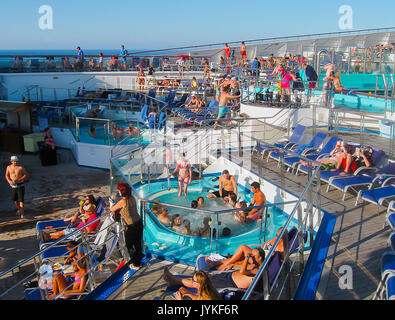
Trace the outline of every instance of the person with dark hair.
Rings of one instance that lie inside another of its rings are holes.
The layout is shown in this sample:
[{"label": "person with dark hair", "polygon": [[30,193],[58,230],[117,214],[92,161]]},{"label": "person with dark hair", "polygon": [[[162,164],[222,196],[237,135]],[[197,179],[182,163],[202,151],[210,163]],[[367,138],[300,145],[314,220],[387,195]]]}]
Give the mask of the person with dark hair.
[{"label": "person with dark hair", "polygon": [[23,220],[24,216],[24,199],[25,189],[24,184],[28,177],[27,171],[24,167],[20,165],[18,156],[11,156],[10,160],[11,164],[7,166],[6,170],[5,177],[12,190],[12,197],[15,204],[17,208],[17,213]]},{"label": "person with dark hair", "polygon": [[194,200],[192,200],[191,203],[191,208],[197,208],[198,206],[198,201]]},{"label": "person with dark hair", "polygon": [[221,177],[219,179],[219,190],[208,194],[206,198],[212,199],[216,197],[220,197],[222,201],[223,200],[225,199],[223,198],[229,196],[232,191],[236,196],[236,198],[238,194],[237,187],[237,183],[234,177],[235,176],[230,175],[228,170],[224,170],[222,173]]},{"label": "person with dark hair", "polygon": [[[252,201],[250,205],[250,207],[256,206],[260,206],[266,204],[266,198],[264,194],[260,189],[260,184],[257,182],[253,182],[251,185],[251,189],[254,195]],[[263,212],[263,208],[255,208],[250,211],[249,211],[247,217],[246,215],[246,219],[253,220],[257,220],[259,219],[262,212]]]},{"label": "person with dark hair", "polygon": [[142,252],[142,248],[143,226],[142,220],[137,210],[137,205],[136,200],[131,193],[131,187],[126,183],[118,183],[117,188],[119,192],[122,199],[112,206],[110,210],[112,212],[119,212],[123,220],[126,229],[125,232],[125,238],[126,246],[129,252],[131,260],[130,268],[138,268],[141,266]]},{"label": "person with dark hair", "polygon": [[198,207],[201,207],[205,205],[204,200],[205,199],[201,196],[200,195],[197,199],[198,205]]},{"label": "person with dark hair", "polygon": [[66,243],[66,247],[69,254],[68,255],[64,260],[64,264],[72,264],[76,262],[84,259],[86,255],[83,247],[79,241],[75,241],[71,240]]}]

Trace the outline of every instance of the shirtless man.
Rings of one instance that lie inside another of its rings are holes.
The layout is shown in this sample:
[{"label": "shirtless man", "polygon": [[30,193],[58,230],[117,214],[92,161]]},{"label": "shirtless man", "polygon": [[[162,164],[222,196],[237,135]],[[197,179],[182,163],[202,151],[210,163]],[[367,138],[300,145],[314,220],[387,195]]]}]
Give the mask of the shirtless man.
[{"label": "shirtless man", "polygon": [[192,172],[191,165],[189,161],[185,159],[185,154],[184,152],[178,161],[177,160],[177,165],[173,172],[170,174],[173,175],[179,170],[178,179],[179,188],[178,192],[178,196],[182,196],[182,190],[184,190],[184,195],[187,196],[187,190],[188,186],[191,182],[192,176]]},{"label": "shirtless man", "polygon": [[[235,287],[242,289],[247,289],[251,284],[253,279],[257,273],[262,264],[265,259],[265,251],[261,248],[257,248],[252,250],[249,254],[245,256],[241,265],[240,270],[235,271],[231,272],[223,272],[219,273],[211,274],[209,276],[215,288]],[[170,272],[166,266],[164,269],[163,277],[166,282],[168,286],[178,285],[183,286],[190,288],[194,288],[194,282],[190,279],[181,278],[177,277],[170,273]]]},{"label": "shirtless man", "polygon": [[226,197],[233,192],[237,197],[237,184],[235,179],[234,176],[230,175],[228,170],[223,170],[222,175],[219,179],[219,190],[214,192],[207,195],[207,198],[212,199],[216,197],[220,197],[224,202],[225,203],[224,197]]},{"label": "shirtless man", "polygon": [[12,165],[7,166],[6,171],[5,178],[12,188],[13,200],[17,208],[17,214],[21,216],[22,220],[24,217],[24,191],[25,193],[24,183],[28,176],[26,169],[18,164],[19,160],[17,156],[12,156],[10,160]]},{"label": "shirtless man", "polygon": [[[260,189],[260,184],[257,182],[253,182],[251,185],[251,189],[254,194],[250,207],[255,206],[260,206],[266,204],[266,198],[264,194]],[[262,208],[255,208],[250,211],[249,211],[247,216],[246,217],[247,219],[252,220],[258,220],[260,217],[261,212],[262,214]]]},{"label": "shirtless man", "polygon": [[[228,115],[230,111],[227,105],[230,100],[240,98],[240,95],[234,95],[234,96],[229,93],[230,91],[230,86],[224,86],[220,95],[219,104],[219,112],[217,120],[228,117]],[[219,121],[216,121],[215,124],[214,129],[216,129]]]}]

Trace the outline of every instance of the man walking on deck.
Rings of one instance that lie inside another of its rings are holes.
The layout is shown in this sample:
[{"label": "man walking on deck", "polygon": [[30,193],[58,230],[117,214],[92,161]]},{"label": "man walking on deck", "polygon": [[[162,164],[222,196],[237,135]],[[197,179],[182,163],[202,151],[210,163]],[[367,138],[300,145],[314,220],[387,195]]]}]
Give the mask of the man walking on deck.
[{"label": "man walking on deck", "polygon": [[19,213],[22,220],[24,217],[24,195],[25,191],[24,184],[28,176],[27,172],[25,168],[19,165],[19,160],[17,156],[12,156],[10,160],[11,165],[7,166],[6,171],[5,177],[7,181],[12,189],[12,197],[15,204],[17,208],[17,216]]}]

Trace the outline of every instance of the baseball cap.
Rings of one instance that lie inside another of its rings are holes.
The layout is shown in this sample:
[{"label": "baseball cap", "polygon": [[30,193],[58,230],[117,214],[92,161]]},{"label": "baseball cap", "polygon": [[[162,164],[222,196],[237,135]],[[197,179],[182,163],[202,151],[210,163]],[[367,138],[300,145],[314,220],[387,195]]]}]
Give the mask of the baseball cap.
[{"label": "baseball cap", "polygon": [[13,162],[19,162],[19,158],[16,156],[11,156],[10,161]]}]

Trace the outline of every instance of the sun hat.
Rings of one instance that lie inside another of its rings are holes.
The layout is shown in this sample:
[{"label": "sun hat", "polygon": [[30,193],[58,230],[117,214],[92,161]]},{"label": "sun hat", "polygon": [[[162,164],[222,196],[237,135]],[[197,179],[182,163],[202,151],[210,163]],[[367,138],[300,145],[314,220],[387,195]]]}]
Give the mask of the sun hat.
[{"label": "sun hat", "polygon": [[93,211],[93,213],[96,209],[96,206],[93,204],[88,204],[84,206],[83,209],[85,211]]},{"label": "sun hat", "polygon": [[13,162],[18,162],[19,160],[20,159],[16,156],[11,156],[10,161]]}]

